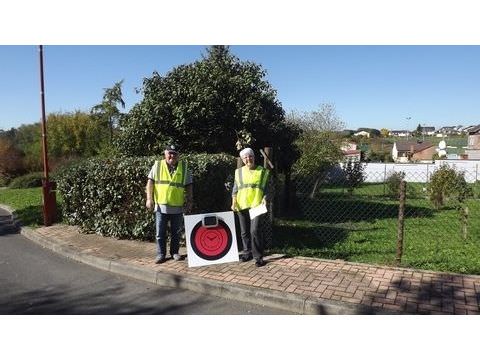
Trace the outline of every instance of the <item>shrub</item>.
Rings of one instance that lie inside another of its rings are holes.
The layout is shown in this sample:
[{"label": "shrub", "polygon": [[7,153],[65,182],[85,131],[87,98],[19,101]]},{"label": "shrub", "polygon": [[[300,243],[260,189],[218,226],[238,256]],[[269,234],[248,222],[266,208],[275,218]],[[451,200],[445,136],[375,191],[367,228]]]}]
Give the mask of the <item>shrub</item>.
[{"label": "shrub", "polygon": [[[63,199],[63,218],[66,223],[79,226],[85,231],[99,233],[106,236],[135,239],[150,240],[154,238],[154,215],[145,208],[145,187],[148,173],[155,160],[159,160],[159,157],[139,157],[112,159],[90,159],[71,164],[58,170],[56,175],[57,187]],[[186,154],[181,157],[188,162],[193,174],[194,212],[200,213],[204,212],[227,211],[229,203],[230,195],[225,186],[226,179],[233,178],[235,166],[235,158],[229,155],[221,154]]]},{"label": "shrub", "polygon": [[351,195],[356,187],[363,183],[366,177],[364,172],[366,164],[349,159],[343,162],[342,168],[344,175],[348,193]]},{"label": "shrub", "polygon": [[405,179],[405,172],[401,171],[397,172],[393,171],[388,177],[386,180],[386,184],[387,192],[388,196],[398,199],[400,194],[400,185],[401,181]]},{"label": "shrub", "polygon": [[432,175],[427,190],[431,201],[435,207],[437,209],[441,208],[448,200],[452,200],[457,205],[464,202],[469,197],[473,196],[473,191],[464,178],[464,172],[457,172],[454,168],[450,168],[447,164],[442,164]]},{"label": "shrub", "polygon": [[0,175],[0,187],[4,187],[8,185],[10,180],[9,178],[5,177]]},{"label": "shrub", "polygon": [[30,173],[25,175],[14,178],[9,184],[8,187],[13,189],[26,188],[40,187],[42,184],[43,172],[33,172],[35,173]]}]

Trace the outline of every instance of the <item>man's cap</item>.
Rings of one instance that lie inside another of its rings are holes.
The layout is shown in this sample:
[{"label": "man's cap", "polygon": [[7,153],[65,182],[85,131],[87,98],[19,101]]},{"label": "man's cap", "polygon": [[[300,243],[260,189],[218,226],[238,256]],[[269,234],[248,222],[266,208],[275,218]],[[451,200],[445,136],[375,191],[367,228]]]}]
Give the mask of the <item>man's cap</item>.
[{"label": "man's cap", "polygon": [[165,147],[165,151],[173,152],[178,153],[179,151],[179,147],[177,145],[173,144],[169,144]]}]

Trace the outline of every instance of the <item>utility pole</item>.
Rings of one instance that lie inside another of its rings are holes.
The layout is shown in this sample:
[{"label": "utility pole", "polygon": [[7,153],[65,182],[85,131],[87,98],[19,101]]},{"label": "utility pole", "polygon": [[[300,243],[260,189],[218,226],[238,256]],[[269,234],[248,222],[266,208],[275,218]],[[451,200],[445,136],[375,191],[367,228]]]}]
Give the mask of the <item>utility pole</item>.
[{"label": "utility pole", "polygon": [[411,117],[406,117],[407,122],[407,143],[409,139],[409,134],[410,130],[408,128],[409,128],[409,124],[411,119]]},{"label": "utility pole", "polygon": [[47,135],[46,122],[45,107],[44,84],[43,54],[43,46],[39,44],[40,72],[40,85],[41,107],[42,123],[41,121],[42,129],[42,150],[44,169],[44,176],[42,180],[43,210],[44,226],[50,226],[56,220],[56,206],[55,183],[49,181],[48,166],[47,143]]}]

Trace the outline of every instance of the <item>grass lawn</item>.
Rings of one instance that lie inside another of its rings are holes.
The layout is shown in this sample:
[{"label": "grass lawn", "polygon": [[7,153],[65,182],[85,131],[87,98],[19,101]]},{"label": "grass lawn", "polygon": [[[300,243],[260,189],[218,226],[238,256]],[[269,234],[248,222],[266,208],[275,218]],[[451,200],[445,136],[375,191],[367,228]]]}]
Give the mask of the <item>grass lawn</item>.
[{"label": "grass lawn", "polygon": [[[297,214],[289,218],[276,219],[274,229],[274,247],[272,251],[285,253],[292,256],[304,256],[388,265],[395,265],[395,258],[397,242],[398,201],[383,196],[384,191],[383,184],[363,184],[351,197],[337,187],[325,188],[313,199],[298,196]],[[429,200],[425,198],[422,189],[425,185],[409,183],[411,196],[408,197],[405,211],[404,251],[401,266],[431,270],[475,274],[480,274],[480,200],[472,199],[467,202],[469,214],[466,224],[467,233],[464,239],[462,218],[458,210],[452,207],[439,210],[434,209]]]},{"label": "grass lawn", "polygon": [[[43,225],[42,202],[42,190],[40,186],[36,188],[18,189],[0,189],[0,204],[4,204],[14,209],[16,214],[20,219],[23,225],[30,226],[36,226]],[[61,221],[61,205],[62,201],[58,192],[56,195],[57,205],[58,221]]]}]

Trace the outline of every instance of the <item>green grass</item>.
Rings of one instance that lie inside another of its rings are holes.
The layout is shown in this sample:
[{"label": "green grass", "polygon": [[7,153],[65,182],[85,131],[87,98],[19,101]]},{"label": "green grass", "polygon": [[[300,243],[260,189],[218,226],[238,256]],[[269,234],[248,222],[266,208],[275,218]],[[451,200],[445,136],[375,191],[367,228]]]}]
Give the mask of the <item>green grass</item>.
[{"label": "green grass", "polygon": [[[42,201],[42,190],[40,186],[36,188],[18,189],[0,189],[0,204],[4,204],[16,210],[15,213],[20,219],[23,225],[30,226],[38,226],[43,224]],[[61,221],[61,208],[62,200],[58,193],[56,193],[58,221]]]},{"label": "green grass", "polygon": [[[307,195],[303,198],[297,196],[298,201],[297,212],[290,217],[275,220],[272,252],[281,252],[291,256],[305,256],[386,265],[395,265],[395,256],[397,243],[398,201],[383,195],[383,184],[364,184],[350,197],[339,187],[325,188],[311,200]],[[480,200],[472,199],[467,202],[469,213],[467,239],[463,238],[461,218],[458,210],[452,207],[439,210],[434,209],[423,192],[424,184],[411,184],[411,196],[407,198],[405,213],[404,251],[401,266],[430,270],[475,274],[480,274]]]}]

